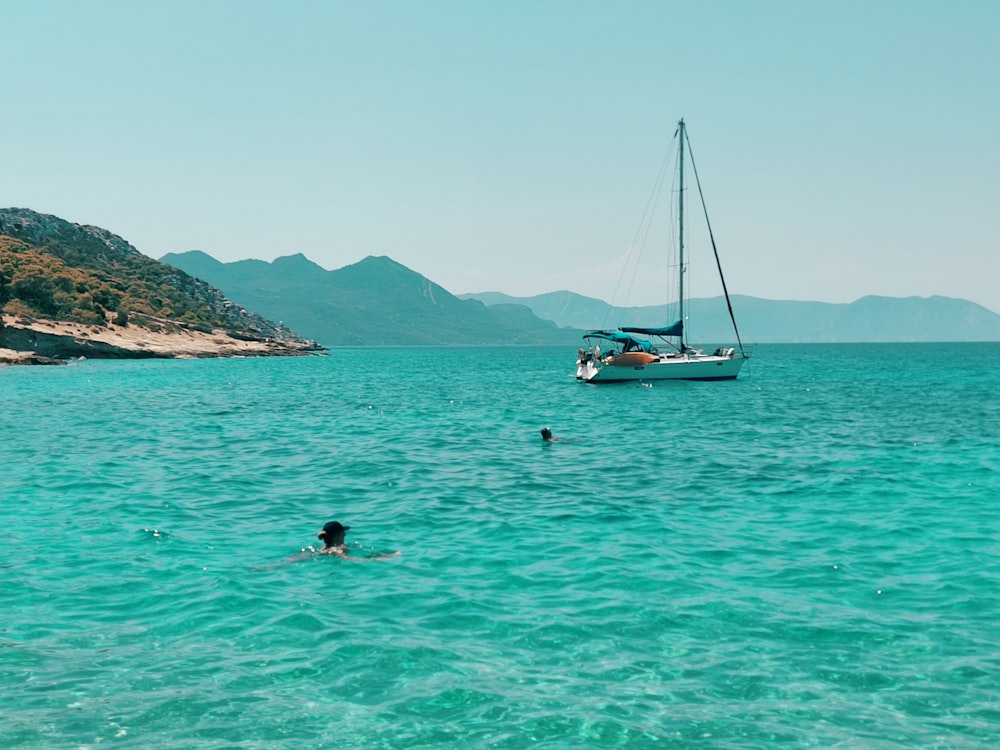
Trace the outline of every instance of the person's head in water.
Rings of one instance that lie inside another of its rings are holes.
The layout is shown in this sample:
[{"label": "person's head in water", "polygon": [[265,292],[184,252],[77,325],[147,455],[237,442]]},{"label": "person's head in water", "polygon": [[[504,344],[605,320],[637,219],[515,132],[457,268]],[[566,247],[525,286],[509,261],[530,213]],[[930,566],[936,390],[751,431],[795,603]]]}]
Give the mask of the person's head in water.
[{"label": "person's head in water", "polygon": [[351,527],[347,526],[343,526],[340,522],[332,521],[325,524],[322,530],[318,533],[317,538],[324,540],[324,548],[344,546],[345,542],[345,534]]},{"label": "person's head in water", "polygon": [[543,427],[541,430],[541,435],[543,440],[551,442],[553,437],[551,430],[547,427]]}]

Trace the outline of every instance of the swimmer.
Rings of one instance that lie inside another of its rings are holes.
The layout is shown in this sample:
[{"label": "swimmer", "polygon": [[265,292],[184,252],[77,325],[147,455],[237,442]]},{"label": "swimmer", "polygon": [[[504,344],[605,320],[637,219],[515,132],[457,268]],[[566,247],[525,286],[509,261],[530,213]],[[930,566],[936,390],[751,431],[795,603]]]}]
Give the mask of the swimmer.
[{"label": "swimmer", "polygon": [[324,540],[324,547],[318,552],[321,554],[332,554],[341,557],[347,557],[345,539],[346,533],[351,527],[342,525],[340,522],[334,521],[326,523],[322,530],[317,534],[317,538]]},{"label": "swimmer", "polygon": [[557,442],[562,443],[573,443],[577,442],[576,440],[562,437],[554,436],[549,427],[543,427],[541,430],[541,438],[547,443],[553,443]]},{"label": "swimmer", "polygon": [[360,561],[374,559],[381,560],[400,555],[399,550],[391,553],[383,552],[374,553],[365,559],[349,555],[345,541],[346,532],[352,528],[335,521],[331,521],[324,525],[323,529],[317,534],[317,538],[324,540],[324,547],[315,553],[317,554],[333,555],[345,559]]},{"label": "swimmer", "polygon": [[571,442],[564,438],[560,437],[554,436],[551,431],[549,427],[542,427],[541,432],[542,440],[548,443],[563,442]]}]

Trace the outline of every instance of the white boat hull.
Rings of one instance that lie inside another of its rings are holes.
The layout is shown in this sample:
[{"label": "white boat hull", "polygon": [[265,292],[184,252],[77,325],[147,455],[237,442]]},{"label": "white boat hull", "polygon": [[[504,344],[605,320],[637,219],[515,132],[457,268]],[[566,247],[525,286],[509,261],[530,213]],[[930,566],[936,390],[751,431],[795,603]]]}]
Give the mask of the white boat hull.
[{"label": "white boat hull", "polygon": [[640,364],[617,365],[600,360],[577,360],[577,380],[597,383],[637,381],[670,380],[695,380],[708,381],[736,379],[746,358],[738,354],[728,355],[685,353],[673,355],[662,355],[654,361]]}]

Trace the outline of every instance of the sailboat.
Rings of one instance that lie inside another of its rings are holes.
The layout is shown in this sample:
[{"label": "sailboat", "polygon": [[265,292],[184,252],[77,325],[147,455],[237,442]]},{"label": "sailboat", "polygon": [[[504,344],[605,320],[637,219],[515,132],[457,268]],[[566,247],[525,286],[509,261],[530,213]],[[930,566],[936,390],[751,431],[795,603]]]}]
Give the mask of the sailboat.
[{"label": "sailboat", "polygon": [[670,325],[657,327],[623,327],[613,330],[591,330],[584,334],[585,347],[578,350],[576,379],[590,383],[665,380],[731,380],[736,378],[749,355],[744,349],[740,338],[710,224],[708,232],[738,347],[721,346],[709,354],[687,342],[684,309],[685,246],[684,242],[685,146],[690,157],[706,222],[708,218],[684,120],[680,119],[675,136],[678,140],[678,188],[677,192],[678,256],[679,265],[677,299],[679,319]]}]

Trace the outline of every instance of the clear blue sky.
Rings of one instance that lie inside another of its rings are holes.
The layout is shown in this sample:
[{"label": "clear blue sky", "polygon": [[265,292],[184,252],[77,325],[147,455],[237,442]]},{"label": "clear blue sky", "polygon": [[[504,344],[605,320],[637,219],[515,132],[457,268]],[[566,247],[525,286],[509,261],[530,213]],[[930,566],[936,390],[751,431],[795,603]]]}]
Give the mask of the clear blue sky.
[{"label": "clear blue sky", "polygon": [[[387,255],[456,293],[494,290],[523,296],[563,289],[608,299],[678,118],[687,122],[731,291],[765,298],[849,302],[863,295],[962,297],[1000,312],[1000,2],[845,1],[649,2],[451,1],[335,2],[4,0],[0,5],[3,111],[0,117],[0,206],[24,207],[109,229],[152,257],[199,248],[224,262],[301,253],[330,270],[373,255]],[[650,285],[633,291],[633,305],[665,301]]]}]

